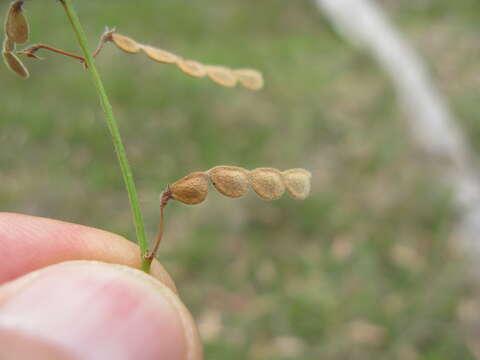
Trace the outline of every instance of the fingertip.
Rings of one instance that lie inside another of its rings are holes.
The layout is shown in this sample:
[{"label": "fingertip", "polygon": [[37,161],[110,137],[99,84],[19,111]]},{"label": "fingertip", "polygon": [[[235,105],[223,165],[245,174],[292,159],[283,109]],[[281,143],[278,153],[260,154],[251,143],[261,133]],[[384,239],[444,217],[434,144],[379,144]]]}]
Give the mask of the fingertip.
[{"label": "fingertip", "polygon": [[[197,360],[202,358],[201,345],[193,319],[174,291],[164,284],[140,271],[124,266],[88,261],[74,261],[51,266],[33,273],[10,284],[0,290],[0,297],[5,288],[9,288],[3,302],[0,306],[0,333],[7,332],[27,336],[51,346],[56,346],[80,358],[97,359],[113,358],[118,359],[151,359],[158,358],[176,360]],[[0,348],[10,345],[7,340],[0,335]]]},{"label": "fingertip", "polygon": [[[138,246],[119,235],[95,228],[49,219],[13,213],[0,213],[0,264],[0,284],[12,280],[28,273],[50,265],[66,261],[77,260],[95,260],[115,264],[121,264],[139,269],[141,265],[140,252]],[[163,266],[155,260],[152,265],[151,275],[155,277],[176,292],[176,287],[173,280]]]}]

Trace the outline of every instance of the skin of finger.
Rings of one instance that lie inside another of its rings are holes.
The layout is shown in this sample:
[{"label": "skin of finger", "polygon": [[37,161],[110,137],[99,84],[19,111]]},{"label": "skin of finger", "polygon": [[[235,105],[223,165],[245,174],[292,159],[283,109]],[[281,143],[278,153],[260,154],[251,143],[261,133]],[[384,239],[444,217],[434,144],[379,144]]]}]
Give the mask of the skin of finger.
[{"label": "skin of finger", "polygon": [[[138,269],[141,264],[140,252],[137,245],[118,235],[91,227],[38,217],[11,213],[0,213],[0,265],[0,284],[16,278],[49,265],[71,260],[92,260],[129,266]],[[151,274],[169,287],[175,292],[177,292],[174,282],[162,265],[155,260],[152,264]]]},{"label": "skin of finger", "polygon": [[[39,349],[39,353],[52,354],[52,358],[66,359],[75,358],[100,358],[111,354],[103,348],[114,349],[127,358],[136,354],[150,358],[170,348],[172,355],[165,354],[165,359],[197,360],[202,358],[201,344],[191,315],[175,293],[162,283],[140,271],[126,266],[107,264],[94,261],[70,261],[41,269],[0,287],[0,297],[3,301],[0,305],[0,348],[16,351],[20,360],[22,353],[29,358],[20,345],[24,341]],[[86,299],[83,289],[93,287],[94,303],[88,290]],[[179,341],[183,344],[181,354],[173,344]],[[126,344],[121,340],[125,335],[125,330],[127,335],[125,342],[132,342],[132,346]],[[90,353],[90,349],[94,349],[95,357]],[[155,304],[159,302],[165,304],[159,307]],[[60,298],[60,306],[54,304]],[[172,309],[165,312],[165,307]]]},{"label": "skin of finger", "polygon": [[0,348],[0,359],[31,360],[32,358],[32,354],[35,354],[35,360],[73,360],[74,358],[69,353],[58,347],[32,338],[30,336],[26,336],[13,331],[0,331],[0,344],[4,344]]}]

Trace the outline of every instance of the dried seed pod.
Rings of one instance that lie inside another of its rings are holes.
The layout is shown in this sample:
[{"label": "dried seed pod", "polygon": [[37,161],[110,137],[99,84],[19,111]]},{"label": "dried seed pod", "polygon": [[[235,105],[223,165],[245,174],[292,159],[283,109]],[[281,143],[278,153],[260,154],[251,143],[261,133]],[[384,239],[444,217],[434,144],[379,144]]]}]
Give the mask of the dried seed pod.
[{"label": "dried seed pod", "polygon": [[190,60],[185,60],[181,58],[178,58],[177,63],[177,65],[182,72],[193,77],[200,78],[206,76],[207,72],[206,69],[204,65],[196,61]]},{"label": "dried seed pod", "polygon": [[241,197],[247,193],[249,184],[248,171],[244,169],[239,167],[229,166],[218,166],[208,171],[208,174],[212,183],[217,190],[222,194],[228,197],[235,198]]},{"label": "dried seed pod", "polygon": [[172,198],[185,204],[190,205],[194,205],[203,202],[206,197],[208,193],[208,175],[203,172],[195,172],[181,179],[170,186],[170,190],[172,195]]},{"label": "dried seed pod", "polygon": [[252,170],[249,174],[250,183],[257,194],[262,198],[266,200],[274,200],[279,198],[283,195],[285,191],[285,187],[282,176],[281,172],[279,170],[271,168],[259,168]]},{"label": "dried seed pod", "polygon": [[15,47],[15,42],[11,39],[7,37],[4,39],[3,46],[3,52],[6,53],[12,52],[14,51],[16,46]]},{"label": "dried seed pod", "polygon": [[263,77],[261,73],[255,70],[251,69],[239,69],[232,71],[237,78],[240,83],[246,88],[252,90],[257,90],[261,89],[264,85],[264,81]]},{"label": "dried seed pod", "polygon": [[136,41],[129,37],[116,33],[111,33],[111,38],[114,44],[120,49],[128,53],[133,54],[139,53],[141,48],[140,46]]},{"label": "dried seed pod", "polygon": [[3,57],[5,62],[9,69],[21,77],[25,79],[29,79],[29,73],[27,69],[19,59],[17,56],[10,52],[3,52]]},{"label": "dried seed pod", "polygon": [[290,169],[282,173],[284,180],[285,185],[289,193],[293,198],[303,200],[309,195],[311,186],[310,182],[311,178],[311,173],[304,169]]},{"label": "dried seed pod", "polygon": [[220,85],[226,87],[234,87],[237,83],[237,79],[233,73],[231,69],[225,67],[219,66],[207,66],[206,68],[207,74],[211,80]]},{"label": "dried seed pod", "polygon": [[6,20],[5,25],[5,32],[8,38],[12,39],[15,43],[22,44],[27,43],[29,36],[29,25],[26,17],[23,11],[23,1],[16,1],[11,4]]},{"label": "dried seed pod", "polygon": [[151,59],[158,62],[171,64],[177,62],[178,58],[176,55],[167,51],[150,46],[146,45],[141,45],[141,48],[146,55]]}]

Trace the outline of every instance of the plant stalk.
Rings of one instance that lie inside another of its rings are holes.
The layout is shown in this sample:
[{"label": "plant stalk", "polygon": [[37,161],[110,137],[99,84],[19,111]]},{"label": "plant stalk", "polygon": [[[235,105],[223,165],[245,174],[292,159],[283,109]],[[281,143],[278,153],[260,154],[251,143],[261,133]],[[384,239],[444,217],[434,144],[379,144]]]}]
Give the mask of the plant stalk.
[{"label": "plant stalk", "polygon": [[140,268],[148,274],[150,270],[150,263],[146,258],[148,254],[148,244],[137,193],[132,172],[127,159],[125,148],[122,142],[118,125],[113,113],[113,110],[93,58],[89,51],[89,47],[85,33],[74,8],[71,0],[60,0],[66,12],[68,18],[72,26],[84,56],[101,104],[105,114],[105,118],[110,132],[115,150],[129,197],[132,214],[135,225],[138,244],[140,248],[142,264]]}]

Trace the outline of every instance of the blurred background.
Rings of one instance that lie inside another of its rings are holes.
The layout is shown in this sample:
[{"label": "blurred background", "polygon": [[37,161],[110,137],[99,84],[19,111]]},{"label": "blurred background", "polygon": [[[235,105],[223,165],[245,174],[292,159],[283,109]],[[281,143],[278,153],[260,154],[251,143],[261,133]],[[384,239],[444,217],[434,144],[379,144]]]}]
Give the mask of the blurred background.
[{"label": "blurred background", "polygon": [[[105,25],[117,26],[119,33],[205,63],[257,68],[265,74],[266,88],[257,93],[240,88],[222,89],[206,79],[190,79],[174,67],[151,62],[145,56],[129,56],[108,45],[97,61],[117,115],[137,183],[149,236],[153,239],[158,223],[159,194],[167,185],[191,172],[225,164],[245,167],[306,168],[313,172],[312,196],[304,201],[262,201],[252,193],[240,200],[226,199],[212,190],[206,202],[193,208],[172,202],[167,209],[166,232],[159,257],[176,281],[182,297],[195,316],[205,343],[206,359],[397,359],[406,360],[473,359],[471,334],[463,323],[477,313],[476,286],[469,278],[469,268],[457,247],[460,242],[454,231],[458,219],[450,188],[440,181],[442,175],[428,157],[417,150],[405,123],[405,115],[389,78],[367,50],[350,45],[311,1],[264,0],[138,1],[119,0],[75,2],[93,49]],[[0,67],[0,210],[30,214],[94,226],[135,239],[127,197],[100,108],[90,79],[78,63],[52,54],[40,53],[47,61],[26,61],[32,75],[27,83]],[[385,0],[377,2],[424,60],[475,151],[480,151],[480,20],[480,3],[476,0]],[[60,6],[42,0],[26,3],[32,30],[31,43],[41,42],[77,52],[77,46]],[[6,13],[8,1],[1,0],[0,11]]]}]

